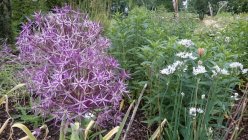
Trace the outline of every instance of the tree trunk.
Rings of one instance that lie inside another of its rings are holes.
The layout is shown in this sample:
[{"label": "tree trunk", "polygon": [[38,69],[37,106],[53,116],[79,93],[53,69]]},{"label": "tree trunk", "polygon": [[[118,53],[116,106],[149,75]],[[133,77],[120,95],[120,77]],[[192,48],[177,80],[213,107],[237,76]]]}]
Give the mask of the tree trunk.
[{"label": "tree trunk", "polygon": [[174,12],[174,17],[177,18],[179,17],[178,8],[178,0],[172,0],[173,4]]},{"label": "tree trunk", "polygon": [[11,14],[12,16],[11,7],[11,1],[9,0],[0,0],[0,41],[1,41],[0,43],[2,43],[2,41],[7,39],[7,42],[11,44],[13,43],[13,36],[11,20]]}]

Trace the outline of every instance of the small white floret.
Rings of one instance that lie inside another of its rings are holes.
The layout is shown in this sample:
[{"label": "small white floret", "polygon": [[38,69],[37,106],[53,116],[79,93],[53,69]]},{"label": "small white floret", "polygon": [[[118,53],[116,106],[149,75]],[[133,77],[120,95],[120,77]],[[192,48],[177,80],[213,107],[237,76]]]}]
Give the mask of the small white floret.
[{"label": "small white floret", "polygon": [[195,75],[202,74],[207,72],[204,66],[200,65],[196,66],[198,67],[193,67],[193,74]]}]

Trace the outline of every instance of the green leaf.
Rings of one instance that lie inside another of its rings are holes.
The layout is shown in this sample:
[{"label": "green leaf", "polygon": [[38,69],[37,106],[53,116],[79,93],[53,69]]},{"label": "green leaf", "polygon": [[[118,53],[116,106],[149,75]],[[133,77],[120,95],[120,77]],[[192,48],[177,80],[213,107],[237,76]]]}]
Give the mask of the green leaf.
[{"label": "green leaf", "polygon": [[120,127],[118,126],[117,126],[114,128],[103,137],[103,140],[107,140],[111,139],[112,136],[118,132]]},{"label": "green leaf", "polygon": [[72,124],[71,125],[72,132],[70,140],[80,140],[79,137],[79,130],[80,126],[79,128],[79,122],[74,122],[76,123]]},{"label": "green leaf", "polygon": [[20,123],[15,123],[15,124],[11,126],[13,127],[11,128],[16,127],[20,129],[24,132],[25,132],[29,139],[32,140],[37,140],[28,128],[24,125]]},{"label": "green leaf", "polygon": [[6,93],[7,95],[12,92],[26,85],[26,84],[21,83],[21,84],[16,85],[16,86]]},{"label": "green leaf", "polygon": [[119,140],[119,139],[121,135],[121,133],[123,129],[129,115],[132,108],[134,104],[135,100],[134,100],[129,107],[124,117],[122,123],[121,121],[120,127],[114,139],[115,140]]}]

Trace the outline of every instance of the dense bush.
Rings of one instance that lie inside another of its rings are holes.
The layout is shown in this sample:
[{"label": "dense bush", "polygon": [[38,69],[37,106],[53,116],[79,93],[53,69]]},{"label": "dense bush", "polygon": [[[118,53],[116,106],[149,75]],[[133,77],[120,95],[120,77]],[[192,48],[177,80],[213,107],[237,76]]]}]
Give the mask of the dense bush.
[{"label": "dense bush", "polygon": [[[32,19],[22,27],[22,30],[18,39],[17,44],[20,50],[20,59],[25,69],[22,74],[23,78],[27,83],[34,99],[33,102],[35,111],[43,115],[48,114],[60,121],[65,117],[67,121],[82,119],[90,113],[96,116],[100,113],[111,110],[116,110],[123,95],[126,91],[126,86],[124,82],[127,77],[127,75],[123,69],[121,69],[117,61],[105,52],[110,45],[109,40],[101,35],[101,28],[99,24],[91,21],[88,19],[87,15],[80,13],[80,11],[75,11],[67,6],[60,9],[54,9],[52,13],[44,15],[40,13],[35,13],[33,22]],[[108,118],[113,116],[104,116]]]},{"label": "dense bush", "polygon": [[228,6],[228,11],[230,12],[237,13],[241,13],[248,12],[248,0],[229,0],[228,3],[229,1]]}]

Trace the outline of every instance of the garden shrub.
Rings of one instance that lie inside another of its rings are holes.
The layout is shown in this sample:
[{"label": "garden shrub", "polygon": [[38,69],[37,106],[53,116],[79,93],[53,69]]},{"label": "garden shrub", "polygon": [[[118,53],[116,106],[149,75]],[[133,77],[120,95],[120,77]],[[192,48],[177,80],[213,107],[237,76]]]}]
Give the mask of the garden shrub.
[{"label": "garden shrub", "polygon": [[[53,9],[53,11],[45,15],[41,13],[35,13],[33,21],[31,20],[23,26],[17,42],[20,52],[19,57],[24,67],[22,75],[27,84],[33,98],[34,110],[42,115],[52,115],[57,121],[61,121],[65,117],[67,121],[81,120],[85,117],[99,116],[97,114],[111,111],[116,110],[122,97],[126,91],[125,81],[128,76],[120,66],[117,60],[107,54],[106,51],[110,45],[110,41],[101,35],[101,27],[98,23],[90,21],[87,15],[71,9],[68,5],[66,7]],[[108,112],[104,117],[108,119],[114,116],[106,116]]]}]

